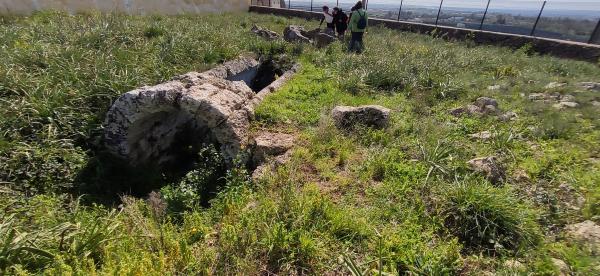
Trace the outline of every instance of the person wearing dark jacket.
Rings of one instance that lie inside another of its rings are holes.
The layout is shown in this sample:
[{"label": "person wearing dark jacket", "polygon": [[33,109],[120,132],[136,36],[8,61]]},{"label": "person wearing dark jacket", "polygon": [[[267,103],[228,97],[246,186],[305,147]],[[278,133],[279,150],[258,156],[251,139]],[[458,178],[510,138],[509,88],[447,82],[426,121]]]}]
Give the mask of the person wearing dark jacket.
[{"label": "person wearing dark jacket", "polygon": [[339,37],[343,38],[348,27],[348,16],[343,12],[341,8],[335,7],[333,10],[333,22],[334,24]]}]

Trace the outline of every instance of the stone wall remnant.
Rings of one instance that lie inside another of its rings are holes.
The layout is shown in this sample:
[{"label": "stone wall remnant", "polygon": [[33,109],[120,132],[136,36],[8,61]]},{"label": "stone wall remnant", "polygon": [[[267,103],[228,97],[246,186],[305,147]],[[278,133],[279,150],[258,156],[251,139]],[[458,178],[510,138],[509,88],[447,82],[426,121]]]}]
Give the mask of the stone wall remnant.
[{"label": "stone wall remnant", "polygon": [[170,81],[153,86],[146,86],[126,93],[116,100],[108,112],[104,124],[104,143],[109,152],[128,161],[132,166],[149,165],[168,166],[194,158],[200,148],[209,144],[215,145],[221,152],[227,163],[231,163],[248,144],[249,124],[253,117],[253,109],[267,94],[272,92],[281,85],[297,70],[297,66],[279,77],[273,76],[268,78],[274,81],[269,84],[264,83],[257,87],[255,80],[260,79],[263,74],[276,74],[263,68],[265,62],[260,62],[252,58],[240,58],[202,73],[192,72],[176,77]]}]

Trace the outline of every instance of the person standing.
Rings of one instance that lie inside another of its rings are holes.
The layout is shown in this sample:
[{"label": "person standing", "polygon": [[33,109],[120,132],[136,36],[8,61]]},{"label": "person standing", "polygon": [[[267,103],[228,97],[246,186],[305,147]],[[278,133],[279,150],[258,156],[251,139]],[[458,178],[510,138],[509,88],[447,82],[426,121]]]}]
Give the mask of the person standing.
[{"label": "person standing", "polygon": [[351,33],[351,38],[348,50],[351,52],[355,52],[360,53],[363,51],[363,37],[367,27],[368,23],[368,17],[367,13],[365,9],[363,9],[363,4],[359,0],[353,8],[353,11],[349,21],[349,29]]},{"label": "person standing", "polygon": [[343,11],[341,8],[335,7],[333,10],[333,21],[339,38],[344,38],[345,32],[347,30],[348,26],[348,17]]},{"label": "person standing", "polygon": [[333,16],[329,11],[329,7],[327,6],[323,6],[322,8],[324,17],[322,18],[319,26],[321,26],[324,20],[326,23],[327,31],[334,32],[335,26],[333,22],[334,20]]}]

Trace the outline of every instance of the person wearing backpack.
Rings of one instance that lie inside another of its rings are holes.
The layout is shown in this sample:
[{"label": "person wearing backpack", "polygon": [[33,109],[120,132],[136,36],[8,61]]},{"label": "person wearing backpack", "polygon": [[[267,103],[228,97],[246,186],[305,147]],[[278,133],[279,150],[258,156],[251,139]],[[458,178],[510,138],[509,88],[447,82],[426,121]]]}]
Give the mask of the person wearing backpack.
[{"label": "person wearing backpack", "polygon": [[349,22],[349,29],[351,33],[351,38],[348,50],[351,52],[361,53],[363,49],[363,36],[368,24],[368,16],[366,10],[363,9],[363,5],[361,1],[358,1],[354,7]]},{"label": "person wearing backpack", "polygon": [[335,28],[337,32],[340,39],[343,39],[346,31],[348,27],[348,17],[343,11],[341,8],[335,7],[333,10],[333,15],[334,19],[333,21],[335,25]]}]

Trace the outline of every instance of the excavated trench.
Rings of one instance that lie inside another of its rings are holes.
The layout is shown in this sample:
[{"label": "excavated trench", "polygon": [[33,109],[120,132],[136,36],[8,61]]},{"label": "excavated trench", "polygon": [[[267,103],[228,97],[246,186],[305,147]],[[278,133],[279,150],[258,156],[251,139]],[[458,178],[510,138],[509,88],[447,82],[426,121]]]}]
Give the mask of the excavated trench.
[{"label": "excavated trench", "polygon": [[166,172],[181,175],[193,169],[198,163],[198,152],[209,144],[218,149],[223,158],[224,167],[231,166],[235,158],[243,154],[249,142],[249,126],[255,106],[268,94],[273,92],[295,73],[298,66],[272,59],[257,60],[250,58],[240,58],[202,73],[192,72],[175,78],[171,81],[154,86],[140,88],[124,94],[114,102],[107,115],[104,124],[104,143],[107,150],[133,167],[155,167],[162,173]]}]

